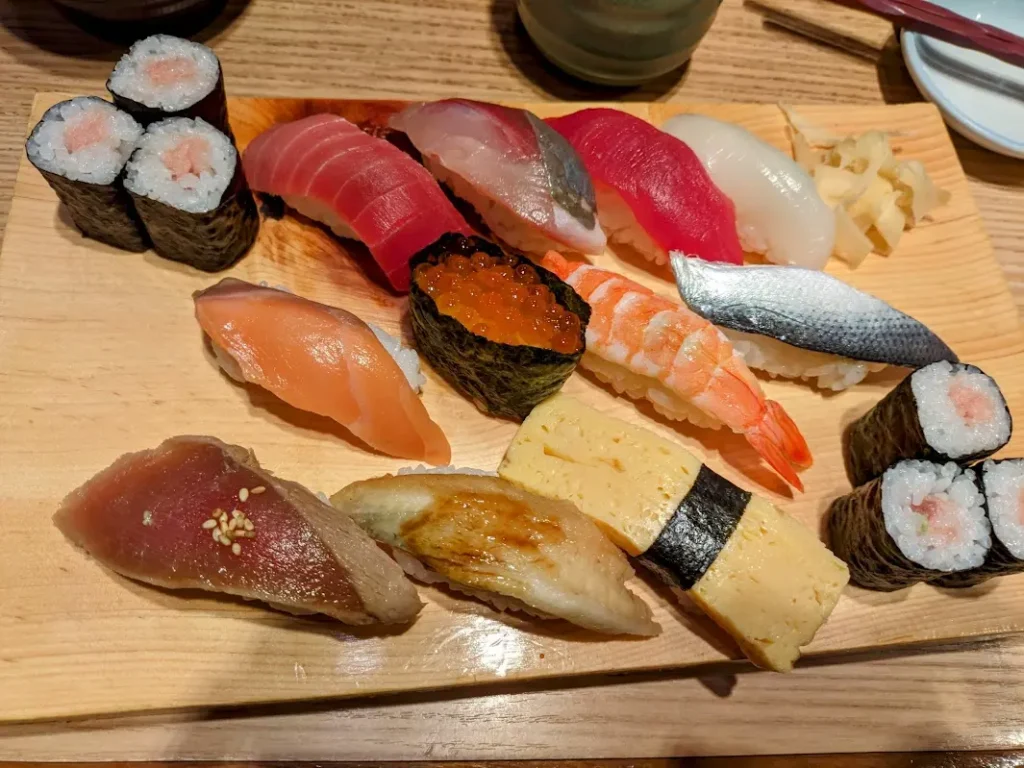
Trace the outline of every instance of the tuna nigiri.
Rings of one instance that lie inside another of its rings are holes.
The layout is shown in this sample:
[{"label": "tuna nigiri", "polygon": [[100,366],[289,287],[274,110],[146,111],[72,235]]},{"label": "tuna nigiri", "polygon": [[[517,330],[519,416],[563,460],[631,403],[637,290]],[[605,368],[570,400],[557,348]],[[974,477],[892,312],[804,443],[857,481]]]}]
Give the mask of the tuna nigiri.
[{"label": "tuna nigiri", "polygon": [[194,295],[196,319],[213,344],[220,365],[235,380],[258,384],[293,406],[334,419],[372,447],[389,455],[447,465],[451,457],[450,447],[440,427],[432,420],[415,392],[423,383],[416,354],[379,329],[374,329],[349,312],[312,301],[281,290],[255,285],[228,277],[217,284]]},{"label": "tuna nigiri", "polygon": [[456,473],[391,475],[352,484],[333,496],[330,502],[392,551],[402,568],[419,581],[444,583],[503,609],[517,609],[544,618],[562,618],[594,631],[616,634],[654,635],[660,632],[648,606],[624,585],[634,573],[624,555],[606,538],[593,521],[568,502],[544,498],[518,488],[500,478]]},{"label": "tuna nigiri", "polygon": [[426,166],[457,195],[471,203],[495,235],[517,248],[541,254],[550,249],[599,254],[605,249],[605,236],[596,219],[594,189],[582,161],[570,145],[535,115],[525,110],[462,99],[447,99],[408,107],[391,118],[390,126],[405,133],[422,155]]},{"label": "tuna nigiri", "polygon": [[742,357],[718,328],[683,306],[617,274],[581,263],[571,263],[555,252],[545,255],[542,265],[566,281],[590,305],[592,313],[586,332],[586,351],[580,364],[627,396],[648,399],[658,411],[669,418],[691,421],[700,426],[716,426],[723,424],[744,437],[769,465],[794,487],[802,491],[802,484],[795,470],[807,469],[813,460],[801,432],[779,403],[767,399]]},{"label": "tuna nigiri", "polygon": [[641,119],[615,109],[591,108],[548,120],[548,124],[567,139],[582,159],[594,182],[601,225],[611,241],[632,246],[648,259],[660,264],[667,263],[669,251],[676,250],[712,261],[743,263],[743,253],[737,236],[735,211],[731,202],[714,184],[694,152],[682,142]]},{"label": "tuna nigiri", "polygon": [[423,607],[413,586],[398,568],[352,520],[339,514],[300,485],[278,479],[261,468],[251,451],[210,438],[185,436],[168,439],[155,449],[125,455],[66,497],[53,520],[66,537],[110,569],[126,577],[168,589],[203,589],[261,601],[291,613],[321,613],[351,624],[410,622]]},{"label": "tuna nigiri", "polygon": [[242,159],[246,178],[254,191],[276,195],[301,213],[329,226],[337,235],[364,242],[394,288],[400,291],[409,290],[408,260],[447,231],[468,234],[472,231],[428,172],[405,153],[383,139],[369,135],[338,115],[318,114],[292,122],[275,125],[248,144]]},{"label": "tuna nigiri", "polygon": [[819,195],[813,178],[790,157],[739,126],[700,115],[686,114],[670,118],[663,127],[664,131],[686,143],[700,159],[714,183],[730,197],[735,207],[740,241],[746,250],[764,254],[772,262],[821,270],[831,254],[835,238],[835,214]]}]

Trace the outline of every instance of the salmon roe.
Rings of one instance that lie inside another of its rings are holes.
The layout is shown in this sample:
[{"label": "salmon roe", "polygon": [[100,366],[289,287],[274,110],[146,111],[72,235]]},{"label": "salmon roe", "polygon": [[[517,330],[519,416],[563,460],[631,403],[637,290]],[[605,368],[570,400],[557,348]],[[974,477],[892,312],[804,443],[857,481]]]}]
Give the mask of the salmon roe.
[{"label": "salmon roe", "polygon": [[432,297],[441,312],[457,320],[474,333],[495,342],[544,348],[571,355],[580,349],[580,317],[558,304],[552,291],[542,282],[536,269],[509,256],[497,257],[478,251],[469,256],[453,255],[439,265],[421,264],[415,270],[414,278],[419,288]]}]

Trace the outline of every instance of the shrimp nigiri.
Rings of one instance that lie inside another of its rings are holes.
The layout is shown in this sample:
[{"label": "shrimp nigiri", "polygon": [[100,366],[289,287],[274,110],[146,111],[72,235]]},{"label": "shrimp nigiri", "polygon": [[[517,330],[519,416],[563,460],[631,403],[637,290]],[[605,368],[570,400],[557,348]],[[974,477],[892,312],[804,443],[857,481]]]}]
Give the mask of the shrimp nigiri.
[{"label": "shrimp nigiri", "polygon": [[565,280],[592,308],[591,320],[586,332],[586,352],[580,364],[631,398],[647,398],[662,415],[679,420],[688,420],[700,426],[725,426],[742,435],[776,472],[800,491],[803,486],[795,471],[808,468],[812,462],[810,451],[798,428],[778,402],[767,400],[755,377],[719,329],[690,310],[620,275],[582,263],[569,262],[558,253],[550,252],[543,258],[543,266]]}]

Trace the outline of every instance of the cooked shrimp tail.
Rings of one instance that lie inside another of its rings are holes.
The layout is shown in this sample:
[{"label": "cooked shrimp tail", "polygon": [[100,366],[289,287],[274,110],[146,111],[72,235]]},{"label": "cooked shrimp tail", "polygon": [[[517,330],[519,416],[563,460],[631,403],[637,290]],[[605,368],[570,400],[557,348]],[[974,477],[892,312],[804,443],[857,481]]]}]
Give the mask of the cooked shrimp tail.
[{"label": "cooked shrimp tail", "polygon": [[803,485],[795,470],[807,469],[812,463],[812,457],[808,446],[798,428],[780,404],[774,401],[767,401],[763,419],[745,432],[745,436],[750,444],[778,474],[799,491],[803,491]]}]

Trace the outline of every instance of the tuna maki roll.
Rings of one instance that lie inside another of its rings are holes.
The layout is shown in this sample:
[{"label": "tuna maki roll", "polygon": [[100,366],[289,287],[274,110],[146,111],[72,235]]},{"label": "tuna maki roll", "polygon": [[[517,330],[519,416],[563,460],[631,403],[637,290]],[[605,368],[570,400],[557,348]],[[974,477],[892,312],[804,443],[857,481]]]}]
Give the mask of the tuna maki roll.
[{"label": "tuna maki roll", "polygon": [[517,420],[525,418],[534,406],[560,389],[583,355],[590,308],[571,287],[550,272],[479,237],[447,234],[411,259],[412,277],[410,304],[412,323],[417,348],[444,378],[485,413]]},{"label": "tuna maki roll", "polygon": [[131,199],[123,188],[121,175],[125,164],[142,134],[142,128],[131,116],[100,98],[88,96],[63,101],[48,109],[30,134],[26,144],[27,157],[48,182],[68,211],[76,227],[86,236],[125,250],[142,251],[148,249],[148,241]]},{"label": "tuna maki roll", "polygon": [[259,227],[258,209],[240,167],[237,151],[228,137],[201,119],[172,118],[149,125],[128,163],[125,182],[157,253],[165,258],[185,263],[206,271],[216,271],[229,267],[245,253],[256,239]]},{"label": "tuna maki roll", "polygon": [[201,118],[226,134],[231,135],[227,117],[227,105],[220,62],[211,49],[201,44],[165,34],[157,34],[135,42],[124,56],[119,60],[107,82],[107,88],[117,105],[134,116],[144,126],[156,121],[171,117]]},{"label": "tuna maki roll", "polygon": [[892,466],[884,474],[832,503],[829,513],[830,543],[833,551],[849,565],[851,582],[864,588],[881,591],[894,591],[920,582],[936,580],[949,573],[958,573],[979,567],[984,562],[991,545],[991,529],[973,469],[962,469],[952,462],[941,464],[926,461],[904,460]]},{"label": "tuna maki roll", "polygon": [[949,587],[967,587],[983,582],[993,577],[1024,571],[1024,459],[1008,459],[999,461],[986,461],[980,470],[986,509],[992,530],[992,546],[983,564],[977,569],[944,577],[935,581],[938,586]]},{"label": "tuna maki roll", "polygon": [[1012,420],[1005,400],[996,382],[975,366],[941,361],[914,371],[867,413],[849,426],[844,443],[844,459],[853,486],[859,486],[881,475],[889,466],[902,459],[920,459],[942,463],[953,461],[964,464],[988,457],[1008,443],[1011,435]]}]

